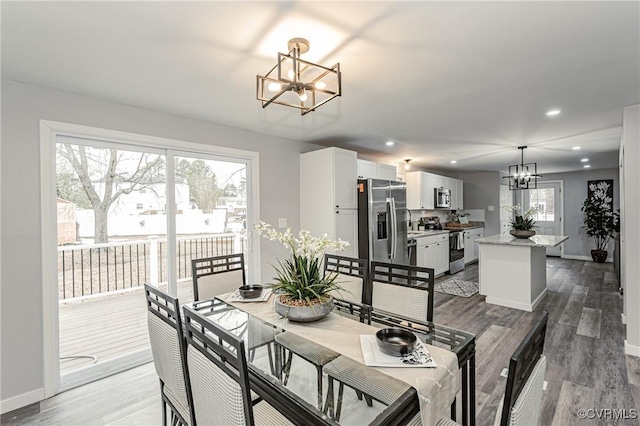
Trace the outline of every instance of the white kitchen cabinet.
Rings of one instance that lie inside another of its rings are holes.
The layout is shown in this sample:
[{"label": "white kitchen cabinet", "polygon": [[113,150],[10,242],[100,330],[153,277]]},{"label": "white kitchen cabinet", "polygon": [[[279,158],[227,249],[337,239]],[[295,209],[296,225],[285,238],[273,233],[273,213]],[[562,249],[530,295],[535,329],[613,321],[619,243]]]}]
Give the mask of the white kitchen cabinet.
[{"label": "white kitchen cabinet", "polygon": [[435,275],[441,275],[449,270],[449,235],[446,233],[436,235],[418,238],[417,239],[416,265],[420,267],[424,267],[433,269]]},{"label": "white kitchen cabinet", "polygon": [[353,257],[357,257],[357,245],[358,241],[357,234],[357,210],[351,209],[339,209],[335,211],[335,228],[336,232],[335,239],[338,239],[349,242],[349,247],[344,251],[337,254],[344,256]]},{"label": "white kitchen cabinet", "polygon": [[357,174],[359,179],[377,178],[377,164],[371,161],[364,160],[358,159],[357,162]]},{"label": "white kitchen cabinet", "polygon": [[341,238],[349,242],[352,252],[342,254],[357,256],[357,202],[356,197],[357,175],[357,153],[339,148],[327,148],[321,150],[300,154],[300,227],[311,232],[312,235],[319,237],[326,233],[329,239],[335,240]]},{"label": "white kitchen cabinet", "polygon": [[476,228],[464,231],[464,244],[465,256],[464,254],[465,264],[477,261],[479,256],[479,244],[475,241],[480,238],[484,238],[484,228]]},{"label": "white kitchen cabinet", "polygon": [[378,179],[394,181],[397,181],[397,171],[396,167],[391,165],[383,164],[376,163],[376,175]]},{"label": "white kitchen cabinet", "polygon": [[411,210],[433,210],[434,208],[435,192],[434,191],[438,182],[437,175],[418,171],[416,172],[410,172],[406,174],[407,196],[407,208]]},{"label": "white kitchen cabinet", "polygon": [[436,247],[435,251],[436,255],[436,275],[443,274],[449,270],[449,241],[448,234],[446,239],[436,243]]},{"label": "white kitchen cabinet", "polygon": [[397,180],[397,171],[395,166],[376,163],[371,161],[358,159],[357,162],[357,174],[359,179],[370,179],[368,178],[395,181]]},{"label": "white kitchen cabinet", "polygon": [[463,209],[463,180],[457,179],[455,179],[455,191],[453,195],[452,193],[452,199],[456,201],[452,201],[456,203],[456,209],[459,210]]}]

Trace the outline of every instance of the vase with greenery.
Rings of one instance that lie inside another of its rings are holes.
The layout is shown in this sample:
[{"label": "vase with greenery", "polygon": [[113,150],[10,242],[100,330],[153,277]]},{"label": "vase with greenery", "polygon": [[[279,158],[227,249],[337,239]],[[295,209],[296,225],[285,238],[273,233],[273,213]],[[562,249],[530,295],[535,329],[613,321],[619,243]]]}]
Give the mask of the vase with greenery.
[{"label": "vase with greenery", "polygon": [[608,183],[601,181],[596,184],[594,183],[590,184],[589,189],[591,193],[584,201],[581,210],[584,216],[584,227],[588,236],[594,239],[597,248],[591,251],[592,259],[596,262],[601,263],[605,261],[608,253],[606,249],[611,238],[618,229],[619,219],[619,214],[613,211],[612,198],[607,194],[609,187]]},{"label": "vase with greenery", "polygon": [[522,214],[517,214],[522,210],[521,205],[517,204],[506,208],[514,215],[514,219],[510,220],[510,225],[511,227],[510,234],[518,238],[528,238],[536,234],[535,227],[536,222],[535,218],[537,214],[537,208],[532,207]]},{"label": "vase with greenery", "polygon": [[309,231],[301,230],[296,237],[289,228],[284,232],[278,232],[262,221],[254,227],[258,233],[269,240],[281,242],[290,251],[290,258],[278,262],[278,266],[275,266],[276,273],[274,290],[278,295],[275,304],[276,312],[291,320],[304,322],[316,320],[328,314],[333,309],[333,300],[330,292],[342,290],[336,281],[337,273],[324,274],[321,265],[323,254],[328,249],[343,251],[348,247],[349,243],[341,240],[335,241],[329,240],[325,234],[321,237],[313,237]]}]

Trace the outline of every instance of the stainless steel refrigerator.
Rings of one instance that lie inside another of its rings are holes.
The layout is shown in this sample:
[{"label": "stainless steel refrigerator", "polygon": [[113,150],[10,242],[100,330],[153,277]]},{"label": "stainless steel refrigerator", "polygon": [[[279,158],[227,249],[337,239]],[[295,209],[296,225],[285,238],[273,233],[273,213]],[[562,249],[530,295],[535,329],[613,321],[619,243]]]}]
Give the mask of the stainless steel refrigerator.
[{"label": "stainless steel refrigerator", "polygon": [[406,184],[402,182],[372,179],[359,179],[357,193],[358,199],[358,258],[397,264],[409,264],[407,240]]}]

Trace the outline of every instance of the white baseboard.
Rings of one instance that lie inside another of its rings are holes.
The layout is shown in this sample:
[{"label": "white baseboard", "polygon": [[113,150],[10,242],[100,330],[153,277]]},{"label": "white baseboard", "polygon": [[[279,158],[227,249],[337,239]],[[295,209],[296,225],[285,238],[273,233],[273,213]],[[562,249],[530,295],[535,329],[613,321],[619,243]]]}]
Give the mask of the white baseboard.
[{"label": "white baseboard", "polygon": [[494,304],[511,308],[532,312],[541,301],[547,293],[546,287],[543,292],[530,304],[518,302],[510,300],[501,299],[492,297],[486,297],[485,302],[487,303]]},{"label": "white baseboard", "polygon": [[[590,256],[574,255],[566,255],[566,254],[562,256],[563,259],[580,260],[589,261],[593,262],[593,260]],[[608,257],[605,261],[605,263],[610,263],[614,262],[612,257]]]},{"label": "white baseboard", "polygon": [[621,313],[621,320],[622,324],[627,324],[627,318],[625,314],[623,313]]},{"label": "white baseboard", "polygon": [[640,346],[631,345],[627,342],[626,338],[624,342],[625,350],[625,354],[633,356],[640,357]]},{"label": "white baseboard", "polygon": [[44,388],[40,388],[35,390],[0,401],[0,413],[3,414],[34,403],[44,400]]}]

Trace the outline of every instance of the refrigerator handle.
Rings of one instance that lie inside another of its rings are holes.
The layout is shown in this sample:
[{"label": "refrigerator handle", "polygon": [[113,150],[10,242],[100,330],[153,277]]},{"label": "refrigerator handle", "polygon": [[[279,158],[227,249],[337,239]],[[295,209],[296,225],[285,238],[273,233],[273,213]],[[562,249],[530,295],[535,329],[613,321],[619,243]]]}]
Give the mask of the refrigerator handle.
[{"label": "refrigerator handle", "polygon": [[391,232],[390,237],[391,235],[391,243],[390,258],[395,260],[397,253],[397,233],[398,231],[397,214],[395,202],[395,199],[392,197],[389,202],[390,206],[391,218],[390,222],[391,222],[390,226]]},{"label": "refrigerator handle", "polygon": [[387,197],[386,204],[386,229],[387,251],[387,258],[391,260],[392,246],[392,230],[391,203],[391,199]]}]

